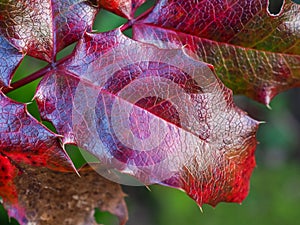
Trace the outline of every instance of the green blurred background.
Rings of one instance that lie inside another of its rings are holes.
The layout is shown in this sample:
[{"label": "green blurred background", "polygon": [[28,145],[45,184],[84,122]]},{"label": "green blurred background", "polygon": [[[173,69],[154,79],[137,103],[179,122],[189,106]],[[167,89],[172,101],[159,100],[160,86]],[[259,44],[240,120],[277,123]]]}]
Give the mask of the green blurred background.
[{"label": "green blurred background", "polygon": [[[128,194],[127,200],[130,217],[128,225],[181,225],[185,224],[194,225],[288,225],[295,225],[300,223],[300,142],[300,105],[300,89],[294,89],[277,96],[271,103],[272,110],[247,98],[242,96],[235,96],[235,103],[248,112],[255,119],[268,122],[260,127],[257,138],[260,143],[256,152],[257,166],[252,176],[250,194],[242,205],[229,203],[221,203],[215,208],[205,205],[202,213],[196,204],[181,191],[156,185],[150,186],[151,192],[143,187],[137,187],[123,186],[124,191]],[[126,20],[102,9],[95,20],[94,29],[100,32],[111,30],[126,22]],[[27,76],[45,66],[45,62],[29,57],[25,57],[14,78],[15,81]],[[12,98],[21,102],[31,102],[35,90],[39,80],[38,80],[8,94]],[[103,213],[96,210],[96,216],[97,222],[107,225],[118,225],[117,219],[108,213]],[[0,225],[19,224],[13,219],[9,220],[5,211],[0,204]],[[28,107],[30,113],[40,120],[36,104],[32,102]],[[78,165],[82,162],[80,156],[70,147],[68,152]],[[71,52],[75,45],[74,44],[59,53],[58,58],[62,58]],[[140,14],[155,2],[152,0],[143,5],[136,14]],[[280,0],[273,0],[271,6],[275,13],[280,4]],[[45,123],[49,128],[53,129],[50,123]],[[125,33],[130,36],[130,30]]]}]

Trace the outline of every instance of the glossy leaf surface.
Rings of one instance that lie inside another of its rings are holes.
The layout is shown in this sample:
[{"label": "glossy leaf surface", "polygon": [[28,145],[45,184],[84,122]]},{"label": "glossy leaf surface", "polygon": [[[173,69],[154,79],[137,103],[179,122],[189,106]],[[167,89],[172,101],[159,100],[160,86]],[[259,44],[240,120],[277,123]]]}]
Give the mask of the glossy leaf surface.
[{"label": "glossy leaf surface", "polygon": [[[24,104],[15,102],[0,92],[0,194],[10,215],[16,217],[21,224],[59,224],[62,220],[66,224],[94,224],[93,213],[95,207],[109,211],[119,217],[121,225],[127,221],[127,211],[120,186],[104,180],[89,168],[82,170],[80,180],[76,174],[62,173],[74,169],[72,163],[62,147],[66,144],[75,144],[94,155],[89,160],[99,163],[96,167],[97,172],[114,182],[133,185],[140,185],[156,183],[169,186],[183,190],[200,205],[207,203],[214,206],[220,202],[242,202],[248,193],[250,176],[255,165],[254,153],[257,142],[255,136],[259,123],[249,117],[233,103],[231,89],[236,93],[244,94],[267,105],[277,93],[300,85],[300,34],[299,25],[300,6],[289,0],[285,1],[279,15],[271,15],[267,9],[268,1],[230,0],[226,1],[206,0],[158,0],[154,8],[134,19],[134,12],[145,0],[96,0],[90,1],[64,0],[6,0],[0,2],[0,91],[7,92],[23,85],[8,87],[13,75],[25,54],[50,62],[48,66],[20,81],[24,84],[43,76],[35,95],[41,117],[54,125],[58,134],[50,131],[40,122],[29,115]],[[121,29],[132,27],[135,41],[124,36],[120,29],[99,34],[91,33],[93,20],[100,7],[127,18],[129,22]],[[56,61],[56,53],[74,41],[78,41],[75,51],[63,60]],[[66,201],[60,201],[63,195]]]},{"label": "glossy leaf surface", "polygon": [[40,110],[40,114],[43,120],[50,121],[55,127],[59,134],[63,134],[62,140],[64,144],[76,144],[75,138],[72,129],[72,120],[71,122],[72,115],[72,111],[73,93],[75,92],[78,82],[76,79],[70,79],[64,78],[56,80],[57,79],[52,79],[55,77],[54,72],[50,72],[50,75],[53,74],[52,76],[46,76],[41,82],[35,95]]},{"label": "glossy leaf surface", "polygon": [[[134,28],[135,39],[166,47],[180,47],[184,45],[193,52],[196,57],[215,66],[218,75],[223,82],[236,93],[245,94],[267,105],[277,93],[299,85],[300,69],[300,35],[299,24],[300,6],[288,0],[284,5],[279,16],[270,15],[267,10],[267,0],[241,1],[232,0],[223,2],[211,0],[195,1],[161,0],[149,15]],[[175,31],[181,32],[176,35]],[[145,26],[142,24],[150,24]]]},{"label": "glossy leaf surface", "polygon": [[[258,124],[233,104],[231,91],[224,86],[216,76],[209,65],[192,59],[180,50],[162,50],[153,46],[136,42],[124,36],[120,31],[116,31],[100,34],[86,34],[84,38],[78,45],[72,57],[43,79],[37,91],[36,97],[42,116],[54,124],[59,133],[67,137],[74,137],[74,142],[97,157],[102,165],[106,165],[108,170],[115,170],[133,176],[145,184],[156,183],[167,185],[185,190],[200,205],[207,203],[214,205],[221,201],[241,202],[248,192],[249,178],[255,165],[254,154],[256,143],[255,135]],[[122,178],[113,181],[124,182]],[[63,114],[63,108],[69,113]],[[65,98],[65,92],[70,96]]]},{"label": "glossy leaf surface", "polygon": [[98,10],[90,1],[70,0],[65,1],[61,0],[43,0],[39,1],[31,0],[6,0],[0,2],[0,33],[5,36],[8,40],[22,52],[31,56],[36,57],[51,62],[55,59],[56,53],[68,45],[80,39],[85,30],[91,30],[94,17]]},{"label": "glossy leaf surface", "polygon": [[6,97],[1,92],[0,97],[0,101],[1,109],[0,107],[1,141],[0,150],[1,148],[1,154],[7,156],[16,163],[25,163],[30,165],[43,166],[54,169],[62,170],[70,168],[71,162],[65,151],[62,148],[59,141],[58,136],[49,130],[29,114],[27,112],[25,104],[15,102]]}]

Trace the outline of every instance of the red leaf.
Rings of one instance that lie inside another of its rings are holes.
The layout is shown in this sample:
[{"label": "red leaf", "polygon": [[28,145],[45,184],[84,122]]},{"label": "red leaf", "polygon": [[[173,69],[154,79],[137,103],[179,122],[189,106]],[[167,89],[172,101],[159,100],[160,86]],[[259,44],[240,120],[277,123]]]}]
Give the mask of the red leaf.
[{"label": "red leaf", "polygon": [[4,196],[4,199],[12,203],[15,203],[16,199],[16,191],[15,187],[13,183],[13,179],[17,176],[18,171],[14,165],[12,165],[10,161],[7,157],[0,154],[0,196]]},{"label": "red leaf", "polygon": [[117,14],[118,15],[125,17],[129,19],[133,19],[136,9],[143,4],[146,0],[98,0],[100,5],[101,6],[106,9],[111,11]]},{"label": "red leaf", "polygon": [[23,55],[8,42],[5,38],[0,35],[0,88],[3,86],[9,86],[10,84],[11,79],[14,72],[17,67],[22,60],[23,59]]},{"label": "red leaf", "polygon": [[[45,118],[51,120],[61,134],[68,137],[72,133],[77,144],[93,154],[112,172],[116,169],[121,172],[135,177],[144,183],[160,183],[185,190],[200,205],[207,203],[214,205],[221,201],[241,202],[248,192],[250,174],[255,166],[254,153],[256,142],[255,135],[258,124],[235,106],[232,100],[232,92],[221,83],[207,64],[192,59],[180,50],[162,50],[153,46],[136,42],[124,36],[117,30],[100,34],[86,34],[79,43],[72,57],[45,77],[38,88],[36,98],[43,116],[48,114],[47,110],[51,108],[51,114]],[[65,108],[69,112],[60,116]],[[66,99],[65,90],[70,96]]]},{"label": "red leaf", "polygon": [[18,165],[22,163],[34,166],[40,166],[61,171],[67,171],[74,170],[74,167],[70,159],[61,146],[57,135],[50,131],[27,113],[26,106],[23,104],[15,102],[6,97],[0,92],[0,155],[1,168],[0,173],[0,194],[3,198],[5,202],[9,202],[17,206],[17,201],[16,197],[17,191],[13,183],[13,180],[18,173]]},{"label": "red leaf", "polygon": [[55,72],[51,71],[49,76],[46,75],[40,83],[37,91],[35,97],[37,99],[37,103],[40,110],[40,114],[43,120],[49,121],[54,125],[56,129],[59,134],[63,134],[62,140],[64,144],[76,144],[76,143],[72,129],[72,120],[71,122],[72,114],[72,110],[73,94],[75,93],[78,82],[76,79],[61,78],[55,79]]},{"label": "red leaf", "polygon": [[183,46],[192,51],[197,58],[215,66],[218,75],[223,82],[236,93],[243,93],[267,105],[277,93],[299,85],[300,69],[300,43],[298,26],[300,11],[300,6],[288,0],[285,3],[281,14],[277,16],[269,15],[267,11],[267,1],[256,0],[252,1],[239,1],[233,0],[220,2],[213,0],[193,1],[161,0],[147,17],[134,26],[134,37],[139,40],[155,44],[161,47],[173,47],[177,48]]},{"label": "red leaf", "polygon": [[97,13],[98,9],[90,3],[78,0],[71,0],[67,1],[59,0],[43,0],[39,1],[33,0],[29,1],[25,0],[15,0],[4,3],[5,2],[0,2],[0,32],[15,46],[23,53],[35,57],[51,62],[55,59],[56,53],[68,45],[80,39],[84,31],[92,29],[92,24],[95,14]]}]

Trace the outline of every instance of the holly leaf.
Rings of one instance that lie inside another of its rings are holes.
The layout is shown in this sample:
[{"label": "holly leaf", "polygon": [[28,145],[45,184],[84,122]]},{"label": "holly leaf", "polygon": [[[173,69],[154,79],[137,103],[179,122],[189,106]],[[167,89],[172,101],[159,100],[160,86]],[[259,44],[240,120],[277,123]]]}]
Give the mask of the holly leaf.
[{"label": "holly leaf", "polygon": [[146,0],[99,0],[99,2],[100,6],[119,15],[128,19],[132,19],[134,18],[134,14],[137,8],[142,5],[145,1]]},{"label": "holly leaf", "polygon": [[279,15],[272,15],[267,11],[268,1],[261,1],[257,0],[251,1],[230,1],[218,2],[213,0],[195,1],[161,0],[150,14],[143,20],[134,25],[134,39],[153,44],[165,48],[179,48],[184,46],[193,57],[214,65],[218,75],[225,84],[237,94],[244,94],[267,105],[274,96],[280,92],[300,85],[300,31],[298,26],[300,11],[300,5],[287,0],[284,4]]},{"label": "holly leaf", "polygon": [[74,168],[69,158],[64,150],[63,150],[59,141],[59,136],[49,130],[34,118],[27,112],[26,105],[22,103],[18,103],[8,98],[0,91],[0,106],[1,104],[0,113],[1,135],[1,142],[0,147],[2,155],[7,157],[16,163],[25,163],[34,166],[45,166],[51,169],[58,170],[68,170]]},{"label": "holly leaf", "polygon": [[68,45],[80,39],[84,31],[90,31],[92,28],[93,19],[98,11],[98,7],[94,5],[89,1],[73,0],[68,1],[58,0],[47,0],[35,1],[17,0],[10,1],[6,0],[0,2],[0,33],[5,37],[22,53],[51,62],[55,60],[56,53]]},{"label": "holly leaf", "polygon": [[0,194],[5,202],[13,205],[21,215],[22,211],[18,203],[17,195],[18,191],[13,180],[17,177],[20,172],[18,166],[21,163],[37,167],[46,167],[54,170],[63,171],[74,171],[74,167],[70,159],[67,154],[61,146],[58,136],[49,130],[27,113],[26,106],[25,104],[15,102],[7,97],[0,91],[0,156],[1,167],[0,174]]},{"label": "holly leaf", "polygon": [[[254,152],[256,145],[255,133],[259,124],[234,105],[231,91],[224,86],[216,76],[210,65],[191,58],[181,50],[163,50],[151,45],[141,43],[125,37],[119,29],[111,32],[96,34],[87,33],[77,46],[72,57],[45,76],[39,86],[35,97],[43,118],[52,122],[60,134],[67,137],[73,137],[74,142],[91,153],[100,161],[102,168],[99,172],[104,175],[103,166],[110,175],[108,178],[121,183],[128,183],[127,176],[124,180],[120,172],[134,177],[144,184],[158,183],[182,189],[200,205],[207,203],[215,206],[219,201],[241,202],[248,193],[250,175],[255,165]],[[64,108],[68,113],[63,113]]]},{"label": "holly leaf", "polygon": [[118,216],[121,225],[126,223],[128,216],[126,204],[124,200],[125,195],[122,191],[120,185],[107,180],[102,177],[89,167],[85,167],[80,170],[80,177],[74,173],[63,173],[43,168],[39,168],[22,165],[22,173],[14,179],[14,183],[18,191],[18,203],[25,209],[22,218],[10,204],[4,204],[11,215],[18,219],[21,225],[26,224],[53,225],[59,224],[86,225],[92,225],[96,224],[94,217],[94,211],[97,207],[102,211],[107,211]]},{"label": "holly leaf", "polygon": [[[68,77],[60,79],[61,78],[55,79],[55,71],[51,71],[50,73],[43,78],[39,85],[36,93],[34,98],[37,99],[37,102],[42,120],[48,121],[52,123],[56,129],[58,133],[63,135],[61,139],[63,144],[76,144],[75,137],[72,126],[72,108],[73,96],[76,90],[78,83],[77,79],[68,79]],[[59,96],[59,98],[56,97]]]}]

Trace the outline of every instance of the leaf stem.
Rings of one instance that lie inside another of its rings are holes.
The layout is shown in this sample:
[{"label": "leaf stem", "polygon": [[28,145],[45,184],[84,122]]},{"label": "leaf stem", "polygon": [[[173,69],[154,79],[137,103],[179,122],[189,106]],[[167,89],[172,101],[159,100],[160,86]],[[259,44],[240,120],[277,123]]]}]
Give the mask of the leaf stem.
[{"label": "leaf stem", "polygon": [[2,92],[6,94],[14,90],[32,82],[37,79],[45,75],[51,69],[51,65],[50,64],[45,67],[37,71],[26,77],[15,82],[10,85],[10,87],[6,87],[2,89]]},{"label": "leaf stem", "polygon": [[153,6],[147,10],[140,15],[135,18],[131,20],[130,20],[122,26],[120,27],[122,28],[120,28],[122,32],[126,30],[127,29],[131,28],[133,24],[134,25],[137,22],[139,21],[148,15],[153,10],[154,6]]}]

